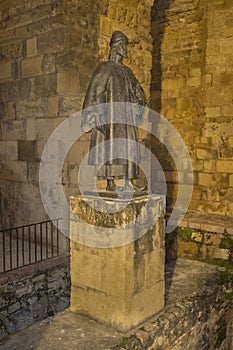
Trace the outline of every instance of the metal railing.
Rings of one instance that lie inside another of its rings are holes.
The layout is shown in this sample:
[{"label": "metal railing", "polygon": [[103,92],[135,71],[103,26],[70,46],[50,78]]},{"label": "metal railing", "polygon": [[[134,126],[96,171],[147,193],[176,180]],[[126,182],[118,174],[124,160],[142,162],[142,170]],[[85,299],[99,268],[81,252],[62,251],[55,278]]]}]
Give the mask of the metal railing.
[{"label": "metal railing", "polygon": [[56,219],[56,226],[49,220],[34,224],[26,225],[0,231],[0,273],[2,273],[26,266],[48,259],[58,256],[60,252],[60,242],[59,238],[60,234],[58,226],[59,219]]}]

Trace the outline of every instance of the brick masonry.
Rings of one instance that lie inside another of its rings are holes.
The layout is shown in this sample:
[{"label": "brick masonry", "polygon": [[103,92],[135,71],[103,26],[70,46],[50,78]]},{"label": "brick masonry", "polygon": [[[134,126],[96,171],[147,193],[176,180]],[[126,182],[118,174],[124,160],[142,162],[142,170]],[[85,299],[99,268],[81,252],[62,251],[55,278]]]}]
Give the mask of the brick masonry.
[{"label": "brick masonry", "polygon": [[[0,167],[1,171],[0,186],[0,207],[2,215],[0,227],[5,228],[44,220],[46,216],[40,198],[38,183],[38,175],[41,156],[44,147],[50,135],[61,122],[81,108],[89,80],[98,64],[107,58],[110,37],[113,30],[117,29],[125,32],[131,43],[129,47],[129,57],[126,63],[132,68],[146,92],[147,101],[150,97],[150,90],[152,59],[152,38],[149,34],[150,30],[150,9],[152,4],[149,0],[131,1],[118,1],[110,0],[93,2],[62,0],[35,1],[31,2],[24,0],[16,4],[6,0],[1,7],[0,38],[0,56],[1,60],[0,79]],[[77,176],[80,163],[88,150],[90,134],[86,134],[72,146],[64,162],[62,183],[67,196],[79,193],[78,180]]]},{"label": "brick masonry", "polygon": [[[213,214],[212,221],[218,221],[218,215],[232,217],[233,175],[233,155],[232,76],[232,39],[233,33],[231,23],[233,7],[229,1],[158,1],[154,2],[146,0],[117,2],[113,0],[97,2],[49,0],[45,2],[37,0],[32,2],[22,1],[14,6],[12,1],[5,1],[1,8],[1,17],[0,30],[2,34],[0,42],[1,63],[0,78],[0,167],[1,171],[0,186],[0,206],[2,217],[1,224],[3,228],[42,220],[45,216],[38,187],[39,166],[42,152],[48,138],[56,127],[71,114],[80,110],[87,86],[94,70],[99,62],[107,59],[108,43],[113,30],[118,29],[124,31],[130,40],[129,57],[126,63],[132,68],[145,91],[147,100],[153,109],[162,113],[180,133],[191,155],[194,173],[194,190],[189,210],[199,213]],[[64,164],[62,181],[67,195],[76,195],[79,191],[77,180],[79,165],[88,149],[90,135],[86,134],[71,147]],[[161,163],[167,180],[168,207],[172,207],[175,203],[178,186],[174,163],[164,146],[153,139],[152,150]],[[155,190],[159,188],[161,174],[155,171],[152,175]],[[145,135],[140,138],[148,145],[152,143]]]},{"label": "brick masonry", "polygon": [[[232,189],[233,157],[232,139],[233,131],[233,105],[231,84],[233,71],[232,60],[233,31],[230,20],[233,13],[233,5],[228,1],[189,1],[155,1],[152,12],[152,33],[154,41],[152,77],[151,106],[167,118],[182,137],[190,153],[193,165],[194,177],[194,189],[190,209],[198,212],[232,216],[233,208],[232,199],[233,193]],[[174,164],[164,148],[154,140],[151,148],[165,168],[169,191],[168,196],[168,203],[171,208],[174,204],[176,199],[177,179],[170,175],[175,169]],[[154,177],[155,188],[159,180],[155,172]]]}]

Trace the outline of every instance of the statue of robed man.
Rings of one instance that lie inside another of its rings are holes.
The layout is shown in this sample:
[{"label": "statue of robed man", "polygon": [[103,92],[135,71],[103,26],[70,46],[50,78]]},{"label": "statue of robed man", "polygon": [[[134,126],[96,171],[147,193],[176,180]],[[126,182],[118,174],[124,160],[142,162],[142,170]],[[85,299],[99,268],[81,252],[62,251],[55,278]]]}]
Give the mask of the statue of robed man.
[{"label": "statue of robed man", "polygon": [[90,82],[83,105],[82,118],[81,126],[83,131],[87,132],[91,131],[90,149],[88,161],[90,165],[97,166],[97,178],[107,180],[107,191],[115,191],[115,184],[114,179],[125,178],[125,185],[122,190],[135,190],[131,180],[136,178],[138,173],[138,164],[140,160],[138,141],[138,133],[137,126],[141,124],[144,104],[144,93],[132,70],[122,63],[123,59],[127,57],[127,51],[128,39],[121,31],[115,31],[112,35],[110,43],[110,51],[109,60],[99,65],[94,74]]}]

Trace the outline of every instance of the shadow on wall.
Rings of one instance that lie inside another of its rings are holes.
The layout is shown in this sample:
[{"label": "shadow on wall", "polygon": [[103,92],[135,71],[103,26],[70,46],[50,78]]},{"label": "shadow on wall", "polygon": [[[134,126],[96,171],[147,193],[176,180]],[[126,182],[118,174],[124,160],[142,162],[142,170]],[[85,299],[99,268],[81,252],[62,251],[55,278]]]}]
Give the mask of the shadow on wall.
[{"label": "shadow on wall", "polygon": [[[153,43],[153,56],[152,75],[150,108],[160,114],[162,110],[162,56],[162,44],[167,23],[166,12],[169,10],[172,0],[155,0],[151,12],[151,23]],[[174,161],[163,143],[155,137],[153,135],[151,142],[151,148],[152,152],[159,162],[163,170],[162,176],[165,176],[167,188],[167,215],[170,212],[175,202],[177,193],[176,178],[176,169]],[[152,172],[151,176],[152,182],[152,189],[154,193],[160,193],[161,185],[161,174],[152,167]],[[166,238],[166,260],[174,259],[174,267],[175,269],[177,254],[177,246],[173,241],[172,248],[172,254],[168,251],[171,247]],[[159,127],[158,122],[152,120],[152,134]],[[165,287],[169,290],[169,286]],[[162,140],[162,134],[160,139]]]}]

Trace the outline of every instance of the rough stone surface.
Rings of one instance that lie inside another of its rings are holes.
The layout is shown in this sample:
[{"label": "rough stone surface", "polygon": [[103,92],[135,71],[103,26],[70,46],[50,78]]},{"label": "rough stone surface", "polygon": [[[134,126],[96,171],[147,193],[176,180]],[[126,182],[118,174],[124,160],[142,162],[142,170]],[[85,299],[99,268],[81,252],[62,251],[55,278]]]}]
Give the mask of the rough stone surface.
[{"label": "rough stone surface", "polygon": [[[19,3],[6,1],[1,5],[0,38],[0,141],[4,141],[4,149],[0,151],[3,161],[0,165],[4,175],[1,179],[0,194],[0,211],[4,214],[0,226],[6,228],[29,223],[23,205],[21,212],[17,204],[22,195],[21,183],[34,184],[38,193],[38,166],[31,172],[31,162],[39,162],[43,148],[54,129],[65,119],[81,109],[88,83],[95,69],[101,61],[107,59],[107,52],[112,31],[116,29],[124,31],[130,40],[129,57],[126,62],[133,70],[143,86],[148,100],[151,79],[152,55],[152,39],[150,35],[150,12],[151,4],[146,0],[134,1],[115,1],[115,0],[87,2],[83,0],[75,1],[65,0],[31,1],[24,0]],[[78,147],[82,152],[68,152],[63,171],[64,189],[66,193],[78,193],[78,181],[77,176],[80,162],[89,149],[89,135],[84,135],[78,142]],[[39,197],[34,197],[27,209],[31,221],[43,221],[46,217]],[[19,148],[14,155],[13,159],[9,159],[9,143],[13,141],[31,142],[18,144]],[[14,196],[10,210],[8,206],[9,197]],[[30,168],[27,179],[24,169]],[[23,175],[19,175],[21,167],[23,167]],[[14,163],[8,164],[8,159]],[[25,164],[20,163],[23,158]],[[31,178],[34,172],[35,179]],[[31,146],[38,149],[32,150]]]},{"label": "rough stone surface", "polygon": [[172,259],[178,257],[194,258],[200,260],[205,260],[211,262],[222,264],[233,264],[233,219],[230,217],[225,217],[220,215],[202,214],[195,212],[188,212],[185,216],[176,230],[166,235],[166,243],[167,259]]},{"label": "rough stone surface", "polygon": [[[71,218],[70,227],[71,249],[71,310],[88,316],[124,331],[137,325],[152,315],[162,310],[164,306],[164,290],[165,286],[164,273],[165,254],[164,227],[165,202],[163,196],[155,195],[135,196],[127,206],[127,200],[89,195],[71,197]],[[150,223],[144,235],[139,236],[147,223]],[[131,237],[129,241],[125,242],[124,237]]]},{"label": "rough stone surface", "polygon": [[1,349],[5,350],[44,349],[72,349],[92,350],[96,349],[133,350],[153,349],[176,350],[187,349],[194,350],[198,349],[225,350],[230,350],[233,338],[232,327],[232,307],[231,300],[226,298],[232,287],[232,275],[215,266],[211,266],[203,263],[180,259],[166,266],[166,294],[167,304],[165,310],[158,315],[145,322],[138,327],[125,334],[120,333],[96,322],[73,313],[68,310],[44,321],[38,322],[32,326],[12,336],[2,340]]},{"label": "rough stone surface", "polygon": [[[233,14],[233,2],[220,0],[212,1],[191,1],[168,1],[159,0],[154,2],[152,13],[152,34],[154,41],[152,77],[151,104],[152,108],[164,115],[181,135],[190,153],[195,177],[194,182],[194,189],[190,209],[198,212],[232,216],[232,192],[230,185],[233,168],[232,161],[233,151],[231,138],[233,134],[232,76],[233,72],[231,49],[233,42],[233,32],[230,19]],[[175,169],[173,160],[169,158],[168,152],[157,140],[153,140],[152,149],[166,171],[171,174]],[[167,182],[170,184],[168,194],[168,206],[172,207],[175,203],[176,193],[176,178],[166,175]],[[156,171],[153,175],[155,188],[159,180]],[[163,129],[159,137],[161,142],[173,142],[163,138]]]},{"label": "rough stone surface", "polygon": [[29,326],[36,321],[41,320],[65,309],[69,306],[70,284],[70,280],[69,261],[68,257],[65,256],[56,258],[0,275],[0,289],[1,293],[0,300],[0,339],[7,335]]}]

